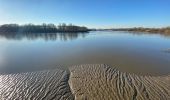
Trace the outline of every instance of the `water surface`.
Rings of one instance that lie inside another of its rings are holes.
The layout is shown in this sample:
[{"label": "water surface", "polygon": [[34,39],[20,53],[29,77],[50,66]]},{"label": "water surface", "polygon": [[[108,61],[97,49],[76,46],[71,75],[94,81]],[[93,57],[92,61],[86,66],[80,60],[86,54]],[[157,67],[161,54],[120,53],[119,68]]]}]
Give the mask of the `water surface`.
[{"label": "water surface", "polygon": [[170,37],[157,34],[137,33],[122,32],[102,31],[95,31],[97,32],[81,33],[51,33],[47,34],[43,33],[37,34],[39,33],[25,34],[0,34],[0,73],[10,73],[25,72],[41,70],[58,68],[63,69],[68,69],[67,65],[68,66],[84,64],[100,64],[104,63],[112,66],[117,68],[122,71],[139,74],[148,75],[165,75],[170,73],[170,53],[163,51],[170,48]]}]

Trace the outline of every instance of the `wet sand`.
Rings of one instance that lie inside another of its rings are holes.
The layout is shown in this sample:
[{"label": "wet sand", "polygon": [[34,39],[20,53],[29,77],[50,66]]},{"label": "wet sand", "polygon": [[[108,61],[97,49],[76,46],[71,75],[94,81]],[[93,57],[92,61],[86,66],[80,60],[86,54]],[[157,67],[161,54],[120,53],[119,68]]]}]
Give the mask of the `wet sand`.
[{"label": "wet sand", "polygon": [[26,73],[6,75],[1,75],[0,78],[0,100],[73,100],[74,98],[70,90],[69,83],[68,85],[69,74],[65,71],[60,70],[56,69],[57,70],[49,71],[42,71],[38,72]]},{"label": "wet sand", "polygon": [[71,68],[70,69],[71,73],[69,81],[72,91],[75,96],[76,100],[113,100],[111,99],[118,100],[170,100],[170,76],[150,77],[152,76],[139,76],[132,74],[121,72],[108,66],[103,64],[104,65],[89,65],[75,66]]},{"label": "wet sand", "polygon": [[74,99],[79,100],[113,100],[111,99],[118,100],[170,100],[170,75],[164,76],[155,77],[147,76],[138,76],[134,74],[125,73],[104,64],[89,64],[85,65],[75,66],[70,67],[69,71],[65,71],[57,69],[56,70],[46,71],[32,72],[16,74],[4,75],[0,75],[0,100],[12,100],[16,99],[23,100],[54,100],[70,100]]}]

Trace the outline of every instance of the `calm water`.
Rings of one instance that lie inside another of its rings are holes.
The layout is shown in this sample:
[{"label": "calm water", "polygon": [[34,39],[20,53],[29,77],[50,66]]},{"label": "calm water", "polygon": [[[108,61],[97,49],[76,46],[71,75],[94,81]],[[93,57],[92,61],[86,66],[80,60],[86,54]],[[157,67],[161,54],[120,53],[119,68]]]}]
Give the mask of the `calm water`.
[{"label": "calm water", "polygon": [[170,48],[170,36],[164,36],[157,34],[149,34],[121,32],[103,31],[98,32],[80,33],[60,33],[50,34],[52,33],[47,34],[43,33],[39,34],[35,33],[36,34],[11,34],[7,35],[3,34],[0,35],[0,73],[12,73],[32,71],[57,68],[64,69],[69,69],[65,66],[69,66],[83,64],[98,64],[105,63],[112,66],[117,68],[120,70],[132,73],[141,74],[146,75],[144,74],[155,75],[163,75],[170,74],[170,53],[165,52],[163,51]]}]

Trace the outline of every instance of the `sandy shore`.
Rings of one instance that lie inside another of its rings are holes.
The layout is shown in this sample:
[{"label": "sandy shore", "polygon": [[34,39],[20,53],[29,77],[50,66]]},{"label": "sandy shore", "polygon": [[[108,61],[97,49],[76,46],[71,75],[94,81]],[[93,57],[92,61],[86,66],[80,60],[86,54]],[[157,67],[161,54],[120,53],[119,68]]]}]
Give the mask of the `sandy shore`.
[{"label": "sandy shore", "polygon": [[73,100],[74,98],[70,90],[69,83],[68,85],[69,74],[65,71],[60,70],[56,69],[57,70],[49,71],[44,71],[28,73],[15,74],[11,75],[1,75],[0,78],[0,100]]},{"label": "sandy shore", "polygon": [[108,66],[103,64],[104,65],[89,65],[75,66],[70,68],[71,73],[69,81],[72,91],[75,96],[76,99],[79,100],[128,100],[170,100],[170,76],[159,77],[139,76],[135,75],[121,72]]},{"label": "sandy shore", "polygon": [[16,99],[23,100],[52,100],[50,99],[59,100],[57,99],[64,100],[74,100],[72,99],[81,100],[170,100],[170,75],[166,76],[155,77],[147,76],[139,76],[132,74],[125,73],[113,68],[108,66],[104,64],[96,64],[94,65],[90,64],[85,65],[75,66],[70,67],[69,72],[57,69],[50,71],[45,71],[26,73],[15,74],[5,75],[0,75],[0,100],[12,100]]}]

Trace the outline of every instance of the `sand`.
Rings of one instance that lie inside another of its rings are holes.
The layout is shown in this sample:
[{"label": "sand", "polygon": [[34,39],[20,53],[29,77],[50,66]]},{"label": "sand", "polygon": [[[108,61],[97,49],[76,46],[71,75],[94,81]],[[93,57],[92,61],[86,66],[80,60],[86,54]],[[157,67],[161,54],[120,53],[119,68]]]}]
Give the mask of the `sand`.
[{"label": "sand", "polygon": [[74,98],[74,97],[71,92],[70,89],[68,82],[69,74],[65,71],[60,70],[56,69],[57,70],[49,71],[42,71],[38,72],[26,73],[6,75],[1,75],[0,78],[0,100],[73,100]]},{"label": "sand", "polygon": [[45,71],[26,73],[15,74],[5,75],[0,75],[0,99],[3,100],[15,100],[13,99],[22,100],[73,100],[71,99],[80,100],[170,100],[170,75],[164,76],[155,77],[149,76],[140,76],[133,74],[122,72],[109,66],[105,64],[86,64],[88,65],[71,66],[69,71],[65,71],[57,69],[50,71]]},{"label": "sand", "polygon": [[170,100],[170,78],[169,76],[155,77],[143,76],[139,76],[132,74],[121,72],[108,66],[103,64],[104,65],[88,65],[74,66],[70,68],[71,73],[69,81],[72,91],[75,96],[75,99],[80,100],[113,100],[111,99],[118,100]]}]

